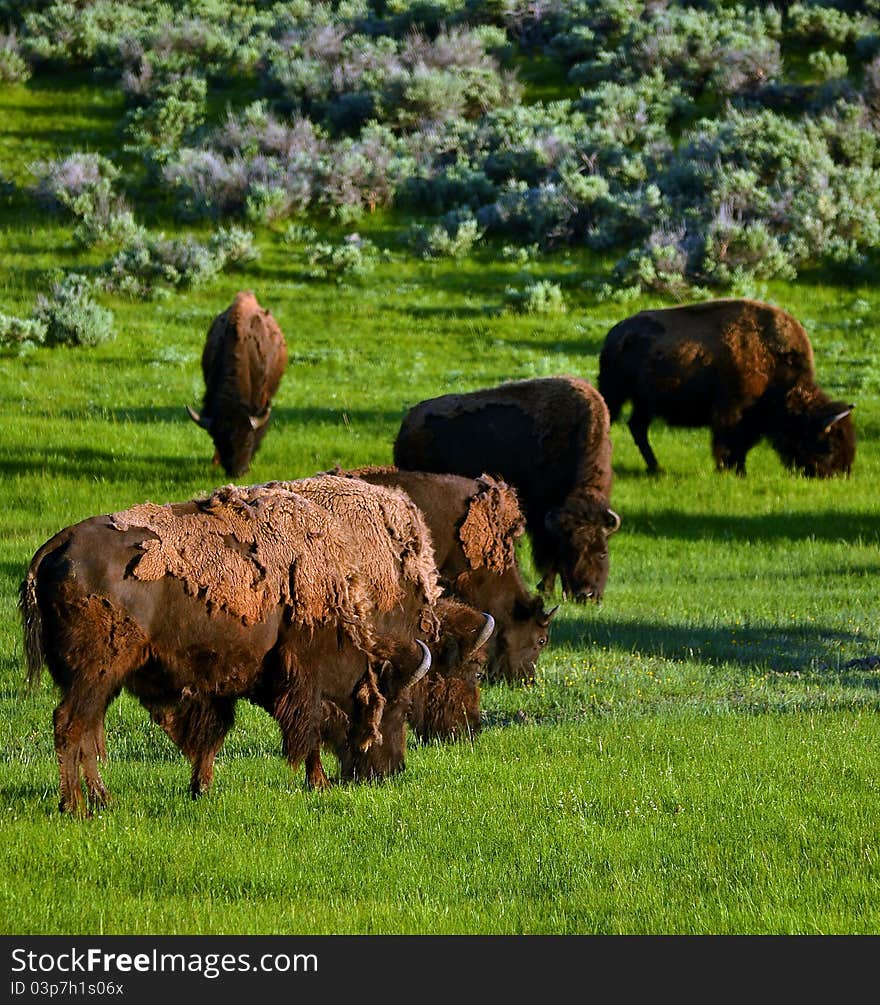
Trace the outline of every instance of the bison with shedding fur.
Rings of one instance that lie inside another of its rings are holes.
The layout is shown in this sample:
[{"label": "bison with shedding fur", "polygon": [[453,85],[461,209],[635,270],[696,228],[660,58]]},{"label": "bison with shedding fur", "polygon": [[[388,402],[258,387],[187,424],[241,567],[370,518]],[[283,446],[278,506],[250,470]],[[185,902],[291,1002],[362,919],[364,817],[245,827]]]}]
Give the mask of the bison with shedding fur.
[{"label": "bison with shedding fur", "polygon": [[785,465],[813,478],[849,474],[855,456],[855,433],[850,414],[854,405],[832,400],[816,383],[813,350],[805,329],[794,317],[779,308],[747,299],[724,299],[689,305],[641,312],[615,325],[608,333],[600,355],[598,384],[614,421],[627,401],[633,401],[628,426],[650,473],[658,472],[659,465],[648,440],[648,426],[656,416],[673,426],[711,428],[713,456],[718,470],[731,469],[744,476],[746,453],[763,438],[767,438]]},{"label": "bison with shedding fur", "polygon": [[[437,621],[437,629],[425,637],[432,660],[429,671],[411,686],[396,689],[393,697],[373,695],[362,686],[353,704],[340,710],[338,701],[325,701],[322,739],[337,755],[343,777],[369,780],[404,769],[407,725],[421,738],[453,739],[478,733],[480,726],[480,679],[485,671],[489,645],[496,625],[492,615],[469,604],[441,597],[432,608]],[[369,541],[376,523],[365,511],[363,486],[374,490],[377,498],[404,499],[410,507],[415,502],[397,486],[381,484],[372,485],[360,479],[321,475],[297,481],[267,483],[268,490],[277,487],[303,496],[327,508],[353,531],[357,539]],[[355,725],[369,718],[375,701],[382,704],[381,737],[364,749],[347,739]]]},{"label": "bison with shedding fur", "polygon": [[516,488],[532,545],[533,560],[542,577],[539,590],[550,592],[559,574],[564,593],[579,601],[600,601],[606,584],[609,566],[608,541],[620,527],[620,517],[610,507],[612,476],[608,410],[602,397],[588,382],[575,377],[561,376],[508,382],[497,387],[429,399],[414,406],[405,415],[394,443],[394,462],[401,469],[452,473],[473,479],[488,471]]},{"label": "bison with shedding fur", "polygon": [[247,472],[268,428],[272,402],[286,368],[288,356],[283,333],[271,313],[261,307],[251,291],[242,291],[237,294],[229,308],[216,317],[209,329],[201,360],[205,391],[200,414],[187,405],[187,411],[194,422],[208,432],[215,446],[214,464],[220,463],[228,476],[237,477]]},{"label": "bison with shedding fur", "polygon": [[[20,589],[29,678],[36,679],[45,662],[62,694],[53,717],[63,811],[83,811],[82,773],[89,805],[104,805],[108,796],[96,762],[105,756],[104,717],[107,706],[124,688],[138,698],[191,762],[193,796],[210,786],[214,758],[234,720],[235,701],[244,697],[267,709],[279,723],[285,756],[294,768],[305,759],[308,784],[322,788],[329,782],[320,763],[321,728],[327,702],[341,709],[349,721],[340,745],[352,777],[364,777],[357,760],[388,740],[382,732],[382,713],[429,669],[428,645],[442,643],[438,585],[429,535],[419,510],[401,493],[351,480],[347,496],[357,498],[362,517],[360,530],[316,501],[276,486],[224,487],[206,499],[162,506],[146,503],[118,513],[94,517],[62,530],[36,552]],[[471,611],[458,643],[485,642],[475,627],[487,619]],[[327,478],[334,496],[342,480]],[[455,635],[458,623],[443,629]]]},{"label": "bison with shedding fur", "polygon": [[549,626],[556,609],[545,611],[542,598],[529,593],[516,560],[515,543],[525,530],[525,520],[514,488],[483,473],[477,480],[456,475],[402,470],[388,466],[361,468],[334,473],[404,490],[420,509],[430,530],[441,586],[451,596],[493,616],[496,627],[489,649],[486,676],[489,681],[523,682],[533,680],[538,659],[549,639]]}]

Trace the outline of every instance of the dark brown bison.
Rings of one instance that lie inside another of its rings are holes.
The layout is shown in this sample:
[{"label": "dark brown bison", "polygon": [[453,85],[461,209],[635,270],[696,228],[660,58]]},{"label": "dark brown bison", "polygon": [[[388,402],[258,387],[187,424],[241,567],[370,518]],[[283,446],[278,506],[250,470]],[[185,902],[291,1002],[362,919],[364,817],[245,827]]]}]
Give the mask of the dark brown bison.
[{"label": "dark brown bison", "polygon": [[461,394],[450,394],[420,402],[406,413],[394,443],[394,463],[402,469],[453,473],[474,479],[488,471],[515,487],[525,518],[535,564],[542,576],[539,590],[552,591],[558,573],[564,593],[579,601],[601,600],[609,572],[608,541],[622,521],[609,505],[612,477],[608,411],[603,399],[588,382],[568,375],[511,382],[492,388]]},{"label": "dark brown bison", "polygon": [[490,681],[520,682],[533,680],[538,659],[549,639],[549,626],[556,609],[545,611],[542,597],[529,594],[516,560],[515,543],[525,530],[525,521],[514,488],[483,473],[477,480],[456,475],[401,470],[389,466],[360,468],[336,473],[403,490],[421,510],[431,535],[441,585],[447,594],[493,616],[496,629],[489,648],[486,678]]},{"label": "dark brown bison", "polygon": [[[102,805],[108,796],[96,763],[105,753],[103,721],[107,706],[124,688],[137,697],[192,763],[191,791],[195,796],[211,784],[214,758],[234,720],[235,701],[243,696],[267,709],[279,723],[285,756],[294,768],[305,759],[308,785],[323,788],[328,782],[319,759],[324,702],[334,702],[350,719],[342,746],[350,745],[352,772],[373,743],[383,743],[382,712],[430,668],[429,646],[443,642],[437,608],[440,593],[428,532],[420,512],[404,494],[353,480],[344,483],[348,499],[356,497],[362,517],[355,527],[315,500],[277,487],[222,488],[206,499],[162,506],[147,503],[115,514],[93,517],[61,531],[36,552],[19,592],[29,678],[36,679],[45,661],[62,695],[53,718],[63,810],[82,811],[81,771],[89,804]],[[486,618],[473,611],[458,643],[464,648]],[[329,492],[339,495],[344,481],[327,477]],[[455,635],[459,624],[444,624],[444,633]]]},{"label": "dark brown bison", "polygon": [[767,438],[785,464],[809,476],[824,477],[850,473],[855,453],[855,434],[850,414],[854,406],[830,399],[816,383],[812,345],[802,325],[787,312],[768,304],[742,299],[722,299],[685,306],[643,311],[615,325],[608,333],[600,354],[598,384],[614,421],[627,400],[633,401],[628,426],[650,473],[660,469],[648,439],[648,427],[655,416],[674,426],[710,427],[716,467],[745,474],[745,454],[763,438]]},{"label": "dark brown bison", "polygon": [[261,308],[252,291],[242,291],[237,294],[230,307],[215,318],[209,329],[201,360],[205,392],[200,414],[187,405],[189,417],[209,433],[215,446],[214,464],[220,463],[229,477],[237,477],[247,472],[267,430],[271,411],[271,405],[287,365],[287,348],[282,331],[269,311]]}]

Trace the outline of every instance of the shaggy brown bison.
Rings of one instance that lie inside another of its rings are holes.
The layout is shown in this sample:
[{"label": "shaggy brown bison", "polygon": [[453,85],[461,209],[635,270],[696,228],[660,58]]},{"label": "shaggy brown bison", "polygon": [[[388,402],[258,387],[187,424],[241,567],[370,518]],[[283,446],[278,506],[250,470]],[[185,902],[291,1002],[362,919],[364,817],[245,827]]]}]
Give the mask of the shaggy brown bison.
[{"label": "shaggy brown bison", "polygon": [[608,333],[600,354],[598,384],[614,421],[627,401],[633,401],[628,426],[650,473],[660,469],[647,437],[652,418],[660,417],[673,426],[710,427],[716,467],[745,474],[745,454],[763,438],[767,438],[785,465],[812,477],[825,477],[850,473],[855,453],[855,434],[850,414],[854,405],[832,400],[816,383],[813,352],[807,333],[795,318],[777,307],[747,299],[724,299],[689,305],[641,312],[615,325]]},{"label": "shaggy brown bison", "polygon": [[242,291],[237,294],[229,308],[216,317],[209,329],[201,360],[205,392],[200,414],[187,405],[187,412],[194,421],[208,432],[215,446],[214,464],[220,463],[228,476],[237,477],[247,472],[267,430],[271,411],[271,404],[287,365],[287,347],[281,330],[269,310],[262,309],[251,291]]},{"label": "shaggy brown bison", "polygon": [[357,690],[351,707],[346,713],[333,701],[325,700],[321,739],[337,754],[342,778],[350,780],[366,780],[385,777],[405,768],[406,739],[408,728],[421,740],[455,740],[473,738],[481,729],[480,680],[485,670],[487,654],[485,644],[492,634],[494,626],[492,618],[452,599],[442,598],[436,608],[440,624],[439,638],[429,646],[432,656],[430,669],[413,682],[409,677],[402,686],[393,679],[386,685],[380,676],[379,682],[390,696],[383,704],[380,737],[365,748],[352,743],[350,738],[360,722],[370,719],[375,699],[363,685]]},{"label": "shaggy brown bison", "polygon": [[[352,702],[340,709],[339,701],[325,701],[322,740],[336,752],[343,780],[379,778],[404,768],[407,725],[420,737],[450,739],[477,733],[481,716],[479,683],[487,658],[486,647],[493,635],[494,621],[491,615],[450,599],[439,598],[432,610],[437,629],[429,632],[420,625],[431,655],[431,667],[418,682],[405,677],[405,687],[395,683],[400,676],[392,662],[386,673],[362,680]],[[397,506],[402,499],[412,508],[415,503],[397,487],[367,484],[361,480],[321,475],[297,481],[267,483],[267,490],[276,487],[299,494],[324,507],[349,527],[359,541],[370,542],[382,513],[370,513],[364,502],[388,500],[387,504]],[[384,579],[370,562],[363,562],[364,573],[377,590]],[[381,729],[364,734],[364,724],[377,718],[381,714]],[[371,743],[352,742],[351,735],[366,736]]]},{"label": "shaggy brown bison", "polygon": [[545,611],[542,598],[528,593],[515,557],[515,543],[525,530],[525,521],[514,488],[485,474],[474,480],[457,475],[400,470],[391,466],[361,468],[348,471],[335,470],[337,474],[403,490],[421,510],[430,532],[441,585],[448,594],[494,616],[496,630],[489,647],[486,677],[491,681],[519,682],[533,680],[538,659],[549,639],[549,626],[556,609]]},{"label": "shaggy brown bison", "polygon": [[418,403],[406,413],[394,443],[394,462],[399,468],[435,472],[450,472],[473,479],[488,471],[515,487],[525,516],[535,564],[542,575],[539,590],[552,591],[558,573],[564,593],[579,601],[599,601],[603,595],[609,568],[608,540],[620,527],[620,517],[609,506],[612,477],[608,411],[603,398],[587,381],[566,375],[517,381],[467,393],[446,395]]},{"label": "shaggy brown bison", "polygon": [[382,712],[429,670],[429,645],[447,645],[446,636],[455,637],[463,653],[485,642],[478,629],[487,619],[476,611],[442,624],[436,608],[440,593],[428,532],[418,508],[402,493],[358,481],[325,478],[329,494],[355,500],[362,516],[356,526],[306,495],[272,486],[224,487],[206,499],[162,506],[146,503],[118,513],[94,517],[62,530],[36,552],[22,584],[20,595],[29,678],[36,679],[45,661],[62,695],[53,717],[63,810],[82,811],[81,771],[89,804],[102,805],[108,796],[96,763],[105,753],[103,724],[106,707],[124,688],[137,697],[192,763],[191,791],[195,796],[211,784],[214,758],[234,720],[235,701],[243,696],[267,709],[279,723],[286,757],[294,768],[305,759],[308,784],[319,788],[329,783],[319,759],[324,702],[333,702],[349,719],[342,746],[353,777],[363,777],[357,760],[383,740]]}]

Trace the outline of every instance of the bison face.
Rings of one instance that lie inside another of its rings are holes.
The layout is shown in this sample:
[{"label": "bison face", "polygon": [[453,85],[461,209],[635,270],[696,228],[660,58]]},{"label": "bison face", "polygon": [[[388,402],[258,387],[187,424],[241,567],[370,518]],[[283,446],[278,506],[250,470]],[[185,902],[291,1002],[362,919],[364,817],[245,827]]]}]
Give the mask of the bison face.
[{"label": "bison face", "polygon": [[488,676],[492,681],[501,680],[517,683],[534,681],[538,658],[549,640],[549,624],[558,607],[548,612],[544,611],[542,597],[535,597],[525,601],[518,598],[514,601],[512,616],[506,620],[503,631],[499,632],[496,650],[489,664]]},{"label": "bison face", "polygon": [[785,464],[800,471],[807,477],[825,478],[850,474],[855,454],[855,431],[851,416],[854,405],[830,401],[817,389],[794,388],[786,397],[786,414],[773,437],[773,444]]},{"label": "bison face", "polygon": [[579,602],[591,601],[597,604],[601,601],[607,579],[609,566],[608,538],[620,528],[620,518],[609,506],[578,500],[548,512],[544,525],[555,545],[556,567],[562,581],[563,594]]},{"label": "bison face", "polygon": [[260,414],[254,415],[241,406],[218,411],[217,416],[200,415],[187,405],[187,410],[192,420],[208,432],[215,446],[213,463],[221,465],[228,476],[237,477],[246,473],[266,431],[272,407],[268,405]]},{"label": "bison face", "polygon": [[452,599],[444,598],[436,605],[440,621],[439,639],[433,647],[433,659],[431,671],[411,689],[412,703],[409,720],[415,734],[421,739],[460,739],[475,735],[480,729],[480,681],[485,671],[487,659],[487,644],[494,630],[494,618]]}]

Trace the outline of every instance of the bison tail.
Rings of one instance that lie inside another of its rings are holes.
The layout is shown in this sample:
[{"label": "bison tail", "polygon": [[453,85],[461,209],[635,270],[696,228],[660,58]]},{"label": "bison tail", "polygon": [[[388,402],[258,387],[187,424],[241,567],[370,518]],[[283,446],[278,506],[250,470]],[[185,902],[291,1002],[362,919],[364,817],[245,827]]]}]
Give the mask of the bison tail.
[{"label": "bison tail", "polygon": [[30,568],[20,588],[19,606],[22,622],[27,681],[29,687],[37,686],[45,660],[43,644],[42,621],[36,594],[36,562]]},{"label": "bison tail", "polygon": [[41,546],[32,559],[19,591],[19,608],[22,620],[27,686],[36,686],[39,682],[42,669],[45,663],[45,653],[42,617],[37,596],[37,580],[41,564],[45,557],[67,543],[71,535],[72,528],[66,528]]}]

